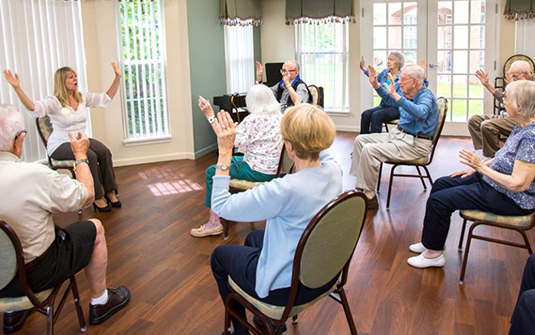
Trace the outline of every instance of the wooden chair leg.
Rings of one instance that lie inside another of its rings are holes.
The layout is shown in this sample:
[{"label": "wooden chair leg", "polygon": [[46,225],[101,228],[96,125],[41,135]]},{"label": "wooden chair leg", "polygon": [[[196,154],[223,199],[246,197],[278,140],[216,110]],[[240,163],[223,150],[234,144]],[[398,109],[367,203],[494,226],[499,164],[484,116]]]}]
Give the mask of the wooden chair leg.
[{"label": "wooden chair leg", "polygon": [[354,322],[350,308],[345,292],[342,287],[339,291],[339,294],[341,299],[341,303],[343,307],[350,330],[351,334],[354,335],[358,335]]},{"label": "wooden chair leg", "polygon": [[463,221],[461,233],[459,241],[458,248],[460,250],[462,250],[462,246],[464,238],[465,230],[467,222],[467,221],[465,218]]},{"label": "wooden chair leg", "polygon": [[431,175],[427,167],[426,166],[422,166],[426,172],[427,176],[427,177],[429,180],[431,187],[433,186],[433,181],[431,177]]},{"label": "wooden chair leg", "polygon": [[53,328],[54,324],[53,319],[53,307],[51,303],[50,305],[48,305],[46,309],[47,327],[47,334],[49,335],[53,335]]},{"label": "wooden chair leg", "polygon": [[230,317],[228,309],[230,307],[226,306],[225,307],[225,313],[224,330],[224,335],[230,335]]},{"label": "wooden chair leg", "polygon": [[471,244],[472,239],[473,231],[480,223],[476,222],[474,222],[469,229],[468,237],[467,238],[467,242],[465,250],[463,259],[463,263],[460,277],[459,284],[462,285],[464,284],[464,278],[466,270],[467,262]]},{"label": "wooden chair leg", "polygon": [[390,173],[389,187],[388,191],[387,200],[387,205],[386,207],[388,211],[390,203],[390,202],[392,190],[394,174],[395,168],[399,165],[393,165],[393,166]]},{"label": "wooden chair leg", "polygon": [[381,184],[381,180],[382,174],[383,163],[381,163],[379,168],[379,172],[377,186],[377,193],[379,193]]},{"label": "wooden chair leg", "polygon": [[80,326],[80,330],[83,334],[87,329],[84,316],[82,306],[81,308],[79,293],[76,280],[74,276],[70,279],[72,287],[72,292],[76,309],[79,322]]},{"label": "wooden chair leg", "polygon": [[522,236],[526,245],[527,250],[530,255],[533,253],[529,240],[525,232],[520,230],[517,231],[522,235]]},{"label": "wooden chair leg", "polygon": [[417,171],[424,189],[427,190],[427,188],[424,180],[424,176],[423,176],[419,167],[420,166],[415,166],[415,167]]}]

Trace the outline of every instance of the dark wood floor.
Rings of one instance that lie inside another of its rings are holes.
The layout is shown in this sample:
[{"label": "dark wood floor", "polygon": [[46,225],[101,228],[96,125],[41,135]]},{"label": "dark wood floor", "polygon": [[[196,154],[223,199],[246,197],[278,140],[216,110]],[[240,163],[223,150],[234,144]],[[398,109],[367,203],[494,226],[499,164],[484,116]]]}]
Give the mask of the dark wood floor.
[{"label": "dark wood floor", "polygon": [[[116,170],[123,207],[110,213],[94,213],[86,208],[83,218],[97,217],[105,226],[109,251],[108,286],[127,285],[132,293],[132,300],[126,308],[100,326],[88,326],[87,334],[221,334],[224,312],[209,265],[210,253],[220,244],[241,244],[250,230],[263,228],[262,223],[233,225],[230,230],[231,238],[225,242],[222,237],[198,239],[189,236],[189,230],[205,221],[209,212],[204,207],[204,169],[216,160],[214,152],[194,161],[179,161],[123,167]],[[408,250],[409,244],[419,241],[427,195],[417,179],[396,180],[390,212],[384,209],[386,191],[380,192],[380,209],[370,213],[354,257],[346,289],[359,334],[506,334],[519,287],[524,263],[528,255],[525,250],[477,241],[473,243],[465,285],[458,285],[462,255],[457,249],[461,219],[455,213],[446,251],[447,263],[443,269],[418,270],[406,265],[406,259],[412,255]],[[299,325],[289,325],[287,334],[349,334],[342,308],[330,299],[324,299],[301,315]],[[466,139],[442,138],[431,171],[435,178],[463,168],[458,161],[457,152],[462,148],[471,148],[471,143]],[[349,171],[349,155],[355,134],[340,133],[334,145],[334,151],[344,171]],[[77,322],[73,306],[70,300],[56,325],[56,334],[78,334]],[[34,313],[19,334],[44,334],[45,318]],[[84,273],[79,273],[78,278],[85,315],[88,316],[89,292]],[[57,223],[64,225],[77,219],[77,214],[57,216]],[[489,235],[518,239],[510,233],[487,231]],[[346,175],[343,186],[350,190],[354,184],[354,178]],[[386,190],[387,172],[383,176],[383,190]]]}]

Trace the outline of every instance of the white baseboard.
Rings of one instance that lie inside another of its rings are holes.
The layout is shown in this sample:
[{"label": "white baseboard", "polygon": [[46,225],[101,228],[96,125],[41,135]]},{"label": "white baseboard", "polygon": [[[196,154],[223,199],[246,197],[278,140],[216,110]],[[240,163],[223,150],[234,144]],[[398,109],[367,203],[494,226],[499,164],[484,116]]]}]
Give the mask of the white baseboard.
[{"label": "white baseboard", "polygon": [[336,128],[337,131],[357,132],[360,132],[360,127],[358,126],[353,126],[341,125],[337,125]]}]

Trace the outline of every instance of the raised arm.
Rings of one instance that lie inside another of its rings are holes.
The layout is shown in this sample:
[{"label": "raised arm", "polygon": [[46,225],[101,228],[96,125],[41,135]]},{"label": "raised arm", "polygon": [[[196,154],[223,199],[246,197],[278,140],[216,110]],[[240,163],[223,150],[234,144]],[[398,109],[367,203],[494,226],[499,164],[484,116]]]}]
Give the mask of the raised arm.
[{"label": "raised arm", "polygon": [[106,93],[112,100],[116,94],[118,90],[122,73],[118,66],[115,62],[112,62],[111,64],[115,74],[115,78],[110,87]]},{"label": "raised arm", "polygon": [[199,96],[198,104],[200,109],[204,115],[211,125],[213,130],[216,135],[218,135],[218,129],[216,126],[215,121],[217,120],[215,116],[215,113],[209,101],[201,96]]},{"label": "raised arm", "polygon": [[22,104],[24,105],[26,109],[30,111],[34,111],[35,109],[35,105],[33,101],[27,96],[20,86],[20,83],[19,78],[17,72],[13,75],[10,70],[4,69],[3,73],[5,77],[8,82],[13,88]]},{"label": "raised arm", "polygon": [[480,82],[493,96],[496,94],[496,90],[489,82],[489,77],[488,73],[482,70],[477,70],[475,76],[476,74],[476,78],[478,78]]}]

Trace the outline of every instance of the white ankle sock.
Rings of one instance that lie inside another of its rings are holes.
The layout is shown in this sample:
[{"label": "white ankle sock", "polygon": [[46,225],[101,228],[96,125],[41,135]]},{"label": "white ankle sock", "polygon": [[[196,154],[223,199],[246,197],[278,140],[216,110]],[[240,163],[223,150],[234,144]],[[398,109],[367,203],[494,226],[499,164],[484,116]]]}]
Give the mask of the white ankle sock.
[{"label": "white ankle sock", "polygon": [[96,298],[91,298],[91,305],[102,305],[107,303],[108,301],[108,290],[106,289],[104,293],[100,296]]}]

